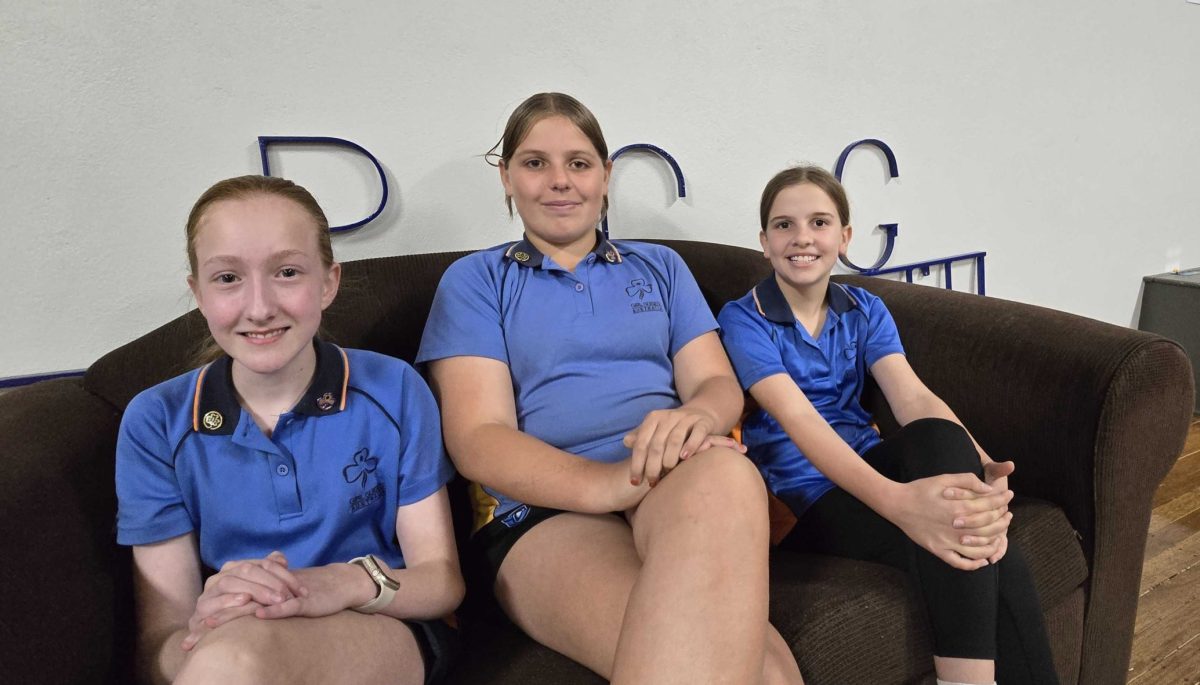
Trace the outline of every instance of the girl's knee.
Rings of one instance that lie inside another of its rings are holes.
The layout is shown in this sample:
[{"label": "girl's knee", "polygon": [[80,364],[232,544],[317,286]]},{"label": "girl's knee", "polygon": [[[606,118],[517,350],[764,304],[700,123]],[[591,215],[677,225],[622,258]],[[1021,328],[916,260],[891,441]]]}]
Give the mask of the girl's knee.
[{"label": "girl's knee", "polygon": [[252,617],[244,617],[219,627],[203,637],[189,655],[175,682],[179,684],[220,682],[224,685],[233,685],[269,682],[275,673],[271,661],[271,655],[277,653],[269,625],[260,619]]},{"label": "girl's knee", "polygon": [[743,455],[733,450],[721,447],[715,447],[693,457],[697,467],[690,475],[695,482],[694,487],[699,487],[711,493],[711,504],[717,504],[722,506],[743,504],[749,506],[759,503],[766,507],[766,488],[762,476],[752,462]]},{"label": "girl's knee", "polygon": [[918,478],[951,473],[972,473],[983,475],[979,454],[968,432],[959,424],[942,418],[924,418],[912,422],[903,429],[908,439],[914,442],[915,449],[910,451],[911,457],[908,466],[914,478]]},{"label": "girl's knee", "polygon": [[744,455],[725,448],[712,448],[696,455],[668,475],[643,501],[635,518],[635,532],[665,525],[673,529],[681,525],[697,527],[714,542],[723,535],[717,531],[740,531],[751,535],[760,527],[765,534],[768,519],[766,489],[762,478],[755,467]]}]

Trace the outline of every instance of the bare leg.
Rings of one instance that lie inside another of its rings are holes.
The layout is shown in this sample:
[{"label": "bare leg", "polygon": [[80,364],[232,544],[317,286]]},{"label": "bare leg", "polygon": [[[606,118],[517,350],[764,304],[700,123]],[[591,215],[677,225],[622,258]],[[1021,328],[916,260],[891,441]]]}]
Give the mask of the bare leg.
[{"label": "bare leg", "polygon": [[607,679],[611,678],[613,660],[628,598],[642,565],[635,552],[629,526],[615,516],[568,513],[556,516],[538,524],[519,539],[505,558],[498,572],[495,588],[496,598],[510,618],[532,638],[582,664]]},{"label": "bare leg", "polygon": [[973,684],[989,684],[995,682],[994,667],[994,660],[940,657],[934,656],[935,671],[938,678],[949,682]]},{"label": "bare leg", "polygon": [[177,685],[204,683],[235,685],[255,683],[326,683],[333,682],[422,684],[424,670],[418,646],[409,628],[395,618],[344,611],[319,619],[299,618],[264,620],[249,616],[233,620],[207,634],[189,655],[175,681]]},{"label": "bare leg", "polygon": [[[537,525],[516,543],[501,566],[496,583],[496,597],[514,622],[536,640],[577,661],[613,682],[695,683],[699,682],[760,683],[799,683],[801,678],[790,651],[767,622],[767,519],[762,479],[744,457],[731,451],[713,449],[691,458],[662,481],[631,517],[633,528],[613,516],[562,514]],[[765,651],[768,632],[775,637]]]},{"label": "bare leg", "polygon": [[763,673],[763,685],[803,685],[803,679],[794,655],[786,642],[773,626],[768,624]]},{"label": "bare leg", "polygon": [[767,625],[768,585],[768,525],[765,489],[760,475],[748,460],[732,450],[715,448],[694,456],[670,474],[644,499],[632,518],[634,541],[644,565],[629,600],[614,665],[613,683],[687,683],[708,682],[751,683],[762,678]]}]

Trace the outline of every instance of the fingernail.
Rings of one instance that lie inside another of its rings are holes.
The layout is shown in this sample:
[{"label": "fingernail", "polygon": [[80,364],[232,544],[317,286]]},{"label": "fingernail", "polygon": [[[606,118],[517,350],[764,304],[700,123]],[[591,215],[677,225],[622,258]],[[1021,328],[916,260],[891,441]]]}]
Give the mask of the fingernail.
[{"label": "fingernail", "polygon": [[652,478],[648,481],[648,485],[652,488],[656,486],[657,482],[657,480]]},{"label": "fingernail", "polygon": [[680,456],[680,460],[686,460],[690,455],[687,451],[682,451]]},{"label": "fingernail", "polygon": [[636,477],[634,477],[630,479],[630,481],[631,485],[636,486],[640,485],[640,479]]},{"label": "fingernail", "polygon": [[956,528],[961,528],[963,527],[965,523],[964,521],[960,519],[956,519],[953,523],[953,527]]}]

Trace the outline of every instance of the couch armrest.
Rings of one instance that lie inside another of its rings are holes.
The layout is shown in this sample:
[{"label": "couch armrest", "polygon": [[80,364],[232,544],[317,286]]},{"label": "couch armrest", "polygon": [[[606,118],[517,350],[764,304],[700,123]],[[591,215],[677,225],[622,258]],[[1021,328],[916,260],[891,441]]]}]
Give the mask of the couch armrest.
[{"label": "couch armrest", "polygon": [[912,367],[931,389],[950,405],[993,458],[1016,461],[1012,489],[1059,504],[1078,533],[1090,567],[1080,683],[1121,683],[1125,682],[1153,493],[1181,452],[1192,412],[1194,388],[1189,361],[1178,344],[1161,337],[1039,307],[879,279],[844,277],[844,281],[863,286],[883,298],[894,315]]},{"label": "couch armrest", "polygon": [[132,601],[129,590],[128,556],[117,548],[113,534],[115,495],[113,483],[114,451],[119,415],[113,407],[82,389],[80,379],[66,379],[36,384],[0,395],[0,570],[0,671],[10,683],[123,682],[132,636]]}]

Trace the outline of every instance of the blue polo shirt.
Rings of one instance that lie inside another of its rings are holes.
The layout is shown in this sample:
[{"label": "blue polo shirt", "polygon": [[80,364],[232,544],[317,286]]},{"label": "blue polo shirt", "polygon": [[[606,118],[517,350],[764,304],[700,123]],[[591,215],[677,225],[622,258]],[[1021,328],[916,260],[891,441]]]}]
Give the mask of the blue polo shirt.
[{"label": "blue polo shirt", "polygon": [[[721,336],[742,386],[746,390],[758,382],[777,373],[789,375],[821,415],[859,455],[881,441],[860,401],[864,382],[872,364],[889,354],[904,354],[895,323],[882,301],[864,289],[830,282],[827,295],[828,311],[823,327],[815,340],[794,316],[776,281],[774,273],[740,299],[727,303],[718,316],[722,331]],[[760,408],[744,419],[742,436],[751,458],[756,462],[771,491],[787,501],[798,516],[821,496],[835,486],[813,466],[781,427],[768,413]]]},{"label": "blue polo shirt", "polygon": [[[611,463],[627,458],[630,452],[621,442],[624,435],[639,425],[648,412],[681,405],[675,388],[672,357],[691,340],[716,328],[716,322],[689,270],[677,253],[663,246],[627,241],[607,241],[597,233],[597,246],[570,272],[537,250],[527,239],[470,254],[451,265],[439,284],[417,357],[418,364],[455,356],[487,357],[507,364],[512,378],[518,429],[560,449],[588,458]],[[492,488],[475,489],[477,528],[499,515],[510,525],[519,522],[527,509],[519,502]]]},{"label": "blue polo shirt", "polygon": [[310,387],[292,410],[282,415],[269,439],[236,400],[229,356],[151,388],[134,397],[122,419],[116,453],[116,483],[119,500],[117,535],[119,544],[144,546],[195,530],[202,562],[214,569],[233,559],[260,558],[278,548],[296,568],[344,561],[371,552],[396,569],[405,565],[395,534],[397,507],[422,500],[440,489],[454,473],[442,447],[439,411],[425,381],[404,361],[367,351],[345,349],[317,341],[317,368]]}]

